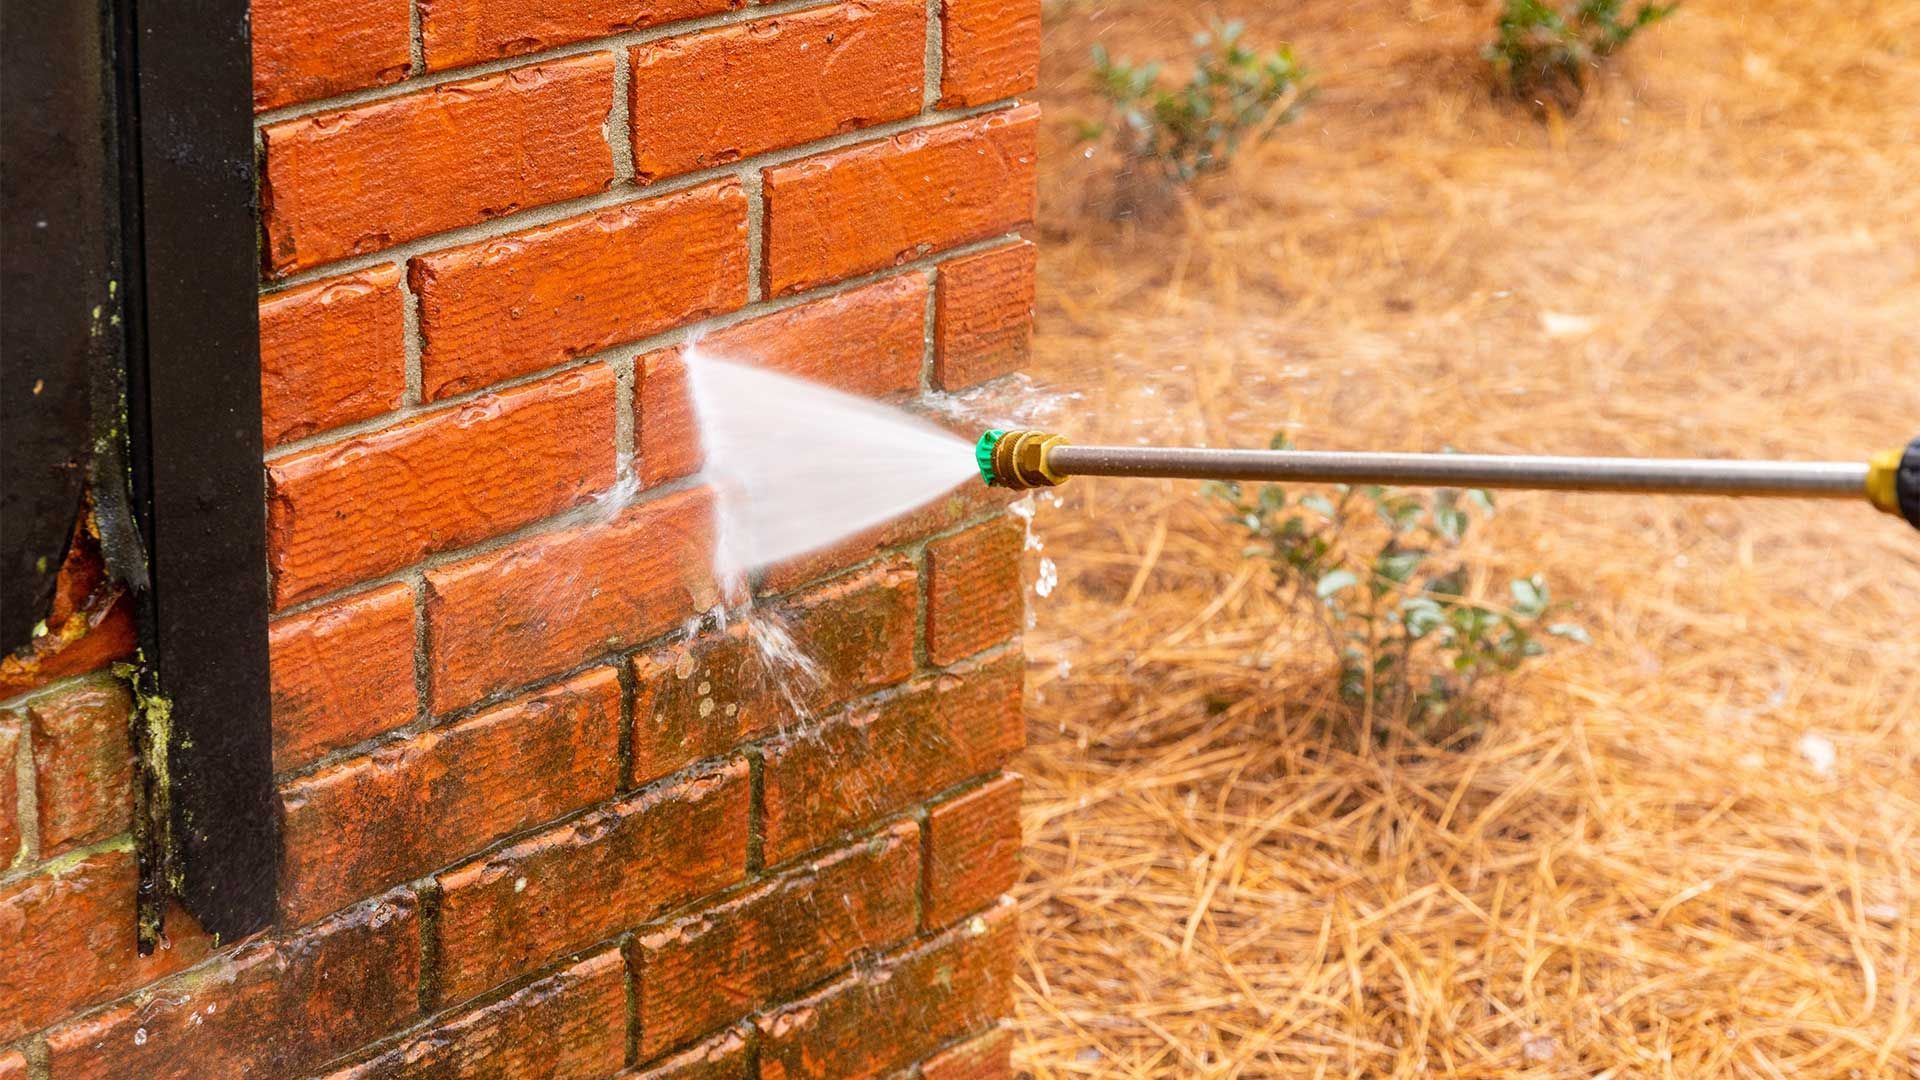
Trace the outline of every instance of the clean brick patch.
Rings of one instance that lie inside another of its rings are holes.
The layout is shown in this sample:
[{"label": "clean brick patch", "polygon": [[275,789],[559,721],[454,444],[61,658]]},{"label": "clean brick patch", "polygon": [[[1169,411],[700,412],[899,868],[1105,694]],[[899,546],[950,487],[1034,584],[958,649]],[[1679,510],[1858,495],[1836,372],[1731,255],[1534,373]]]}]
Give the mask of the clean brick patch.
[{"label": "clean brick patch", "polygon": [[706,168],[920,112],[926,47],[926,5],[920,0],[861,0],[653,42],[632,49],[630,85],[633,157],[637,177],[648,180]]},{"label": "clean brick patch", "polygon": [[267,109],[403,79],[410,69],[409,9],[407,0],[251,0],[250,23],[253,54],[253,96],[256,109]]},{"label": "clean brick patch", "polygon": [[1025,106],[977,118],[907,133],[765,170],[767,209],[765,268],[769,295],[782,295],[893,266],[916,257],[1008,232],[1032,221],[1035,204],[1033,183],[1038,123],[1038,107]]},{"label": "clean brick patch", "polygon": [[341,586],[404,567],[430,554],[465,546],[580,504],[614,483],[616,411],[621,406],[613,373],[603,366],[592,366],[273,461],[269,468],[269,555],[276,601],[284,606]]},{"label": "clean brick patch", "polygon": [[274,764],[276,771],[301,767],[328,752],[351,745],[413,720],[419,710],[414,684],[414,593],[408,585],[392,584],[273,622],[269,628]]},{"label": "clean brick patch", "polygon": [[1037,86],[1042,24],[1041,0],[942,0],[941,8],[944,25],[942,44],[943,60],[939,104],[944,108],[976,105],[1029,92]]},{"label": "clean brick patch", "polygon": [[565,44],[671,23],[675,21],[742,8],[748,0],[569,0],[561,4],[550,0],[419,0],[424,57],[429,70],[440,70],[548,49]]},{"label": "clean brick patch", "polygon": [[918,390],[925,349],[926,279],[910,273],[716,331],[699,341],[701,351],[716,358],[760,366],[829,385],[848,392],[871,397],[902,395]]},{"label": "clean brick patch", "polygon": [[533,537],[427,573],[433,711],[446,712],[555,671],[564,670],[610,650],[654,638],[710,607],[719,596],[710,565],[713,522],[710,490],[701,488],[636,503],[612,518]]},{"label": "clean brick patch", "polygon": [[1037,249],[1026,241],[947,262],[940,266],[936,305],[936,348],[933,382],[942,390],[961,390],[1024,368],[1030,360]]},{"label": "clean brick patch", "polygon": [[264,297],[259,306],[262,401],[264,440],[268,447],[351,422],[367,419],[398,408],[404,402],[406,383],[403,306],[398,265],[386,264],[359,273],[293,288]]},{"label": "clean brick patch", "polygon": [[412,263],[411,280],[421,299],[423,393],[433,400],[538,370],[745,304],[748,292],[746,199],[738,182],[729,180],[658,198],[640,201],[419,258]]},{"label": "clean brick patch", "polygon": [[603,191],[614,179],[612,153],[601,131],[613,99],[614,56],[602,53],[531,65],[332,113],[283,121],[265,127],[262,214],[269,270],[281,275],[535,206]]}]

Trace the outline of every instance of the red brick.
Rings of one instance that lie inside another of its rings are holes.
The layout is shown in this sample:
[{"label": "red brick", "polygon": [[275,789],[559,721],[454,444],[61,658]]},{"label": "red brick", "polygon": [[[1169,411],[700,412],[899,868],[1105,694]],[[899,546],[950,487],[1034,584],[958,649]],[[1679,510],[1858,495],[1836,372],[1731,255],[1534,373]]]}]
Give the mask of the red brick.
[{"label": "red brick", "polygon": [[620,689],[614,672],[602,669],[443,729],[434,729],[284,786],[284,847],[280,878],[280,908],[287,922],[302,923],[347,902],[429,872],[499,838],[611,797],[616,788]]},{"label": "red brick", "polygon": [[861,972],[759,1019],[761,1080],[791,1080],[830,1076],[840,1080],[863,1080],[910,1064],[943,1044],[992,1022],[1010,1011],[1015,949],[1014,910],[1002,907],[933,941],[910,948],[875,971]]},{"label": "red brick", "polygon": [[929,253],[1004,233],[1031,221],[1034,211],[1034,170],[1038,109],[1025,107],[917,131],[767,169],[764,178],[767,217],[765,258],[768,294],[782,295],[895,265]]},{"label": "red brick", "polygon": [[267,109],[403,79],[410,72],[409,13],[407,0],[252,0],[250,11],[253,63],[253,98],[256,109]]},{"label": "red brick", "polygon": [[1013,638],[1020,631],[1026,601],[1020,561],[1026,532],[1021,521],[1005,515],[955,535],[930,542],[926,551],[928,588],[927,657],[934,664],[947,665]]},{"label": "red brick", "polygon": [[947,262],[940,267],[936,304],[934,383],[942,390],[960,390],[1021,369],[1030,361],[1036,274],[1036,248],[1031,242],[1024,242]]},{"label": "red brick", "polygon": [[1023,746],[1024,730],[1021,712],[1022,665],[1016,656],[988,666],[923,681],[880,703],[858,706],[812,730],[780,736],[766,746],[763,762],[764,842],[766,862],[773,864],[819,846],[863,822],[895,812],[975,776],[995,770]]},{"label": "red brick", "polygon": [[[245,945],[208,966],[152,987],[101,1012],[54,1029],[48,1036],[52,1076],[82,1080],[166,1080],[214,1077],[303,1075],[311,1068],[408,1023],[417,1011],[420,946],[418,921],[411,895],[401,892],[362,904],[289,939],[266,939]],[[121,928],[131,953],[132,917]]]},{"label": "red brick", "polygon": [[409,271],[421,304],[423,385],[427,399],[436,399],[544,368],[744,305],[748,293],[746,200],[739,182],[729,179],[660,198],[639,201],[418,258]]},{"label": "red brick", "polygon": [[1021,781],[1017,776],[1003,776],[967,793],[929,808],[925,824],[927,843],[925,924],[930,927],[944,926],[985,907],[1013,886],[1017,877],[1021,835],[1020,809]]},{"label": "red brick", "polygon": [[133,768],[127,730],[132,702],[124,683],[102,680],[61,689],[30,703],[27,709],[35,767],[40,857],[49,858],[126,831],[131,817]]},{"label": "red brick", "polygon": [[[829,584],[718,632],[634,659],[635,695],[631,744],[635,777],[640,783],[679,770],[695,760],[722,754],[742,743],[908,677],[914,669],[912,647],[917,605],[917,578],[910,563],[899,557],[865,572]],[[811,673],[786,666],[772,667],[754,635],[786,632],[816,669]]]},{"label": "red brick", "polygon": [[581,504],[616,480],[615,437],[619,391],[611,369],[595,365],[276,460],[269,465],[269,553],[277,605],[283,606],[357,581],[406,567],[428,555],[465,546]]},{"label": "red brick", "polygon": [[[917,275],[906,275],[750,320],[704,336],[698,350],[707,355],[793,374],[850,392],[876,397],[896,397],[917,391],[923,364],[926,282]],[[647,353],[636,361],[637,429],[643,483],[651,485],[697,472],[704,460],[689,390],[682,346]]]},{"label": "red brick", "polygon": [[749,1080],[751,1074],[746,1040],[738,1030],[728,1030],[684,1052],[626,1075],[629,1080]]},{"label": "red brick", "polygon": [[976,480],[970,480],[937,499],[834,545],[764,569],[759,589],[767,593],[781,593],[818,577],[861,563],[887,550],[927,534],[952,527],[987,510],[1007,505],[1015,496],[1004,489],[990,488]]},{"label": "red brick", "polygon": [[1040,55],[1042,17],[1041,0],[942,0],[943,54],[940,107],[951,108],[976,105],[1029,92],[1036,89]]},{"label": "red brick", "polygon": [[764,1006],[778,1002],[844,968],[858,953],[886,947],[913,935],[917,915],[918,835],[907,823],[794,871],[745,895],[639,935],[630,947],[638,994],[639,1054],[644,1060]]},{"label": "red brick", "polygon": [[532,207],[602,191],[615,179],[611,151],[602,132],[613,102],[614,56],[603,53],[539,63],[336,112],[284,121],[265,127],[262,214],[269,270],[283,274]]},{"label": "red brick", "polygon": [[614,805],[440,876],[442,895],[439,923],[442,995],[450,1002],[464,999],[555,957],[600,941],[740,880],[745,872],[750,806],[749,769],[743,760],[723,768],[637,793]]},{"label": "red brick", "polygon": [[151,956],[139,956],[135,940],[137,872],[134,856],[127,850],[107,850],[59,863],[0,887],[0,939],[6,959],[0,966],[0,1042],[8,1042],[95,1003],[109,999],[196,962],[208,952],[209,941],[184,914],[170,913],[166,921],[167,937]]},{"label": "red brick", "polygon": [[550,49],[554,47],[740,8],[744,0],[499,0],[420,0],[421,26],[426,66],[433,71]]},{"label": "red brick", "polygon": [[100,670],[115,661],[130,658],[138,648],[132,592],[113,585],[83,611],[76,611],[58,630],[37,638],[25,650],[0,657],[0,698],[10,698],[35,690],[60,678]]},{"label": "red brick", "polygon": [[640,477],[644,485],[651,486],[698,472],[705,462],[681,348],[673,347],[639,357],[635,363],[636,433]]},{"label": "red brick", "polygon": [[22,838],[18,816],[17,756],[22,719],[0,713],[0,871],[11,865],[20,851]]},{"label": "red brick", "polygon": [[917,392],[925,354],[925,333],[928,284],[921,274],[907,274],[755,319],[707,335],[698,343],[700,351],[716,358],[760,366],[829,385],[848,392],[876,398]]},{"label": "red brick", "polygon": [[432,703],[436,713],[456,708],[551,672],[564,670],[608,651],[654,638],[713,604],[718,596],[710,565],[713,524],[709,489],[699,488],[637,503],[611,518],[564,531],[533,536],[495,551],[427,572],[427,612],[432,659]]},{"label": "red brick", "polygon": [[917,114],[922,106],[926,44],[926,5],[918,0],[861,0],[647,43],[632,48],[630,91],[634,168],[641,182],[721,165],[769,151]]},{"label": "red brick", "polygon": [[625,1059],[627,1020],[626,972],[619,952],[608,951],[584,960],[492,1004],[468,1012],[411,1038],[380,1056],[331,1074],[330,1080],[470,1080],[498,1077],[541,1077],[550,1080],[594,1080],[619,1070]]},{"label": "red brick", "polygon": [[272,721],[275,770],[300,767],[329,752],[349,746],[411,721],[419,711],[414,678],[414,601],[412,589],[403,584],[392,584],[296,615],[274,621],[270,627]]},{"label": "red brick", "polygon": [[0,1053],[0,1080],[28,1080],[28,1067],[26,1059],[20,1051],[13,1050]]},{"label": "red brick", "polygon": [[263,425],[267,447],[396,409],[404,403],[406,388],[403,299],[397,264],[389,264],[264,296],[259,307]]},{"label": "red brick", "polygon": [[991,1030],[941,1052],[923,1062],[920,1067],[920,1080],[1013,1080],[1014,1075],[1011,1063],[1013,1036],[1008,1028],[996,1027]]}]

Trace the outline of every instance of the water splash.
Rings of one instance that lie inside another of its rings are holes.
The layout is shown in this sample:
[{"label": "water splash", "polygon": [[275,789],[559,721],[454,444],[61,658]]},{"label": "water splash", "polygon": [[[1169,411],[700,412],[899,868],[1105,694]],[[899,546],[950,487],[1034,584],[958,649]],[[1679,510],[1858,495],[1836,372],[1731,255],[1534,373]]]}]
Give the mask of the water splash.
[{"label": "water splash", "polygon": [[890,407],[789,376],[721,360],[691,348],[684,355],[706,460],[706,474],[717,495],[715,569],[723,581],[741,580],[748,571],[825,547],[919,507],[977,475],[970,443],[932,424]]},{"label": "water splash", "polygon": [[973,388],[955,392],[932,392],[923,396],[920,403],[929,413],[985,429],[999,428],[1048,427],[1061,416],[1070,404],[1084,399],[1082,393],[1043,388],[1023,372]]}]

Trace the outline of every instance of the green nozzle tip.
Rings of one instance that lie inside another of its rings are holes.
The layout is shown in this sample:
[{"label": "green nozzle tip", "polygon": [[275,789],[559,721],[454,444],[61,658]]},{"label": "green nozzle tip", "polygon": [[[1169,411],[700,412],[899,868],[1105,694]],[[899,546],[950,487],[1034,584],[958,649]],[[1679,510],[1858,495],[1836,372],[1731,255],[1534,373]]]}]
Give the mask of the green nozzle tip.
[{"label": "green nozzle tip", "polygon": [[995,485],[996,477],[993,462],[993,453],[996,445],[1004,435],[1005,431],[996,429],[985,431],[976,444],[975,450],[976,462],[984,482],[989,486]]}]

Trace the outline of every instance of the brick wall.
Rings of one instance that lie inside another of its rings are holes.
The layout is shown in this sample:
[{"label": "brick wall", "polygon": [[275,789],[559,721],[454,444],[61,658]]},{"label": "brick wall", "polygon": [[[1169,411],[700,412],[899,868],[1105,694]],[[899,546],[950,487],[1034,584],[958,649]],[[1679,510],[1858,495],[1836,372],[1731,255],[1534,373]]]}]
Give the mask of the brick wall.
[{"label": "brick wall", "polygon": [[[269,479],[274,745],[286,840],[278,926],[244,943],[212,942],[176,911],[154,956],[135,953],[126,688],[106,670],[12,688],[0,707],[0,1077],[425,1076],[979,1078],[1006,1076],[1014,926],[1004,903],[1018,848],[1018,781],[1000,770],[1021,745],[1018,570],[1021,535],[985,491],[968,491],[763,576],[760,605],[783,619],[824,673],[795,709],[742,630],[697,620],[717,599],[707,557],[710,500],[690,451],[679,348],[697,331],[716,351],[898,402],[1003,376],[1024,361],[1031,310],[1034,137],[1039,0],[545,0],[254,0],[255,85],[262,167],[262,380]],[[597,498],[625,481],[643,491],[612,513]]]}]

